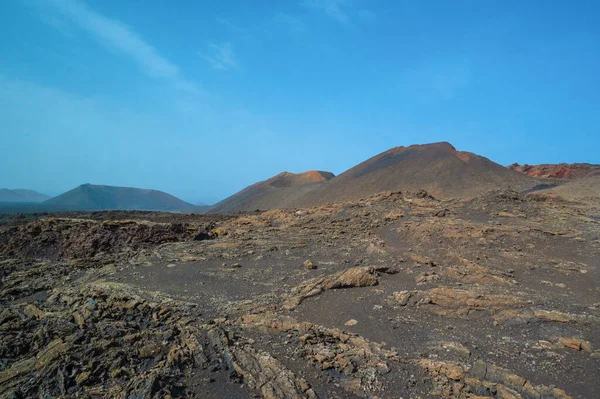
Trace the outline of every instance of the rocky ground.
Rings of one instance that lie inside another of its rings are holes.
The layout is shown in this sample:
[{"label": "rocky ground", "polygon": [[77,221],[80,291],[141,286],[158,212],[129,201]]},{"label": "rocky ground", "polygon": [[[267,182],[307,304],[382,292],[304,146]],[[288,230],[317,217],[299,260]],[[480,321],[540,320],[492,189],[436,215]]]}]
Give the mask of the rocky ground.
[{"label": "rocky ground", "polygon": [[266,211],[225,216],[180,215],[146,212],[107,212],[3,217],[0,229],[0,397],[17,398],[382,398],[479,397],[518,398],[596,398],[600,389],[600,201],[571,202],[538,194],[525,195],[510,191],[495,191],[470,200],[439,201],[422,191],[380,194],[363,200],[304,209]]}]

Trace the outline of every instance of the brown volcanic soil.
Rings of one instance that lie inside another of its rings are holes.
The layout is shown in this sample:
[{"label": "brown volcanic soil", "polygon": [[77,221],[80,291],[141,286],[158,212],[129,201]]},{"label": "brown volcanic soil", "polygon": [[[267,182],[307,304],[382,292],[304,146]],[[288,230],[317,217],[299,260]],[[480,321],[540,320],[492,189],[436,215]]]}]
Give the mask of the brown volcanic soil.
[{"label": "brown volcanic soil", "polygon": [[521,165],[515,163],[508,166],[508,168],[525,174],[531,176],[541,178],[575,179],[594,174],[600,174],[600,165],[581,163],[568,164],[564,163],[557,164]]},{"label": "brown volcanic soil", "polygon": [[0,397],[289,398],[414,398],[418,397],[593,398],[600,388],[600,260],[600,207],[597,201],[570,202],[536,194],[525,195],[509,190],[497,190],[465,200],[438,201],[424,192],[387,192],[359,200],[297,210],[257,212],[224,217],[217,215],[194,216],[139,212],[110,212],[16,219],[0,228]]},{"label": "brown volcanic soil", "polygon": [[334,177],[333,173],[313,170],[307,172],[296,174],[285,172],[279,174],[267,180],[254,184],[216,204],[210,208],[210,213],[223,213],[237,211],[246,211],[259,209],[263,210],[275,208],[282,208],[293,207],[298,198],[313,190],[320,185]]}]

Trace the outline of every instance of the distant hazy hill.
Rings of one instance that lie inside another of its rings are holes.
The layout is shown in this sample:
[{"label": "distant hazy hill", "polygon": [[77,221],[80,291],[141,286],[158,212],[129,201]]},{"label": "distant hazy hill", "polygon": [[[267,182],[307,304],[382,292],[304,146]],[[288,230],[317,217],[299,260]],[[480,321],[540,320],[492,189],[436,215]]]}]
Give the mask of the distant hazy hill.
[{"label": "distant hazy hill", "polygon": [[33,203],[37,203],[45,201],[51,197],[40,193],[33,190],[23,189],[18,189],[12,190],[4,188],[0,190],[0,202],[10,202]]},{"label": "distant hazy hill", "polygon": [[46,205],[58,206],[65,209],[80,210],[146,210],[169,211],[192,211],[196,209],[193,205],[161,191],[145,189],[99,185],[84,184],[75,188],[56,197],[50,199],[45,202]]},{"label": "distant hazy hill", "polygon": [[321,171],[310,171],[297,174],[286,172],[281,173],[267,180],[256,183],[229,197],[210,208],[209,212],[214,213],[223,213],[235,211],[262,209],[268,209],[294,206],[298,199],[334,177],[333,173]]},{"label": "distant hazy hill", "polygon": [[530,176],[545,178],[574,179],[592,175],[600,175],[600,165],[585,163],[575,163],[571,164],[563,163],[558,164],[520,165],[515,163],[507,167]]}]

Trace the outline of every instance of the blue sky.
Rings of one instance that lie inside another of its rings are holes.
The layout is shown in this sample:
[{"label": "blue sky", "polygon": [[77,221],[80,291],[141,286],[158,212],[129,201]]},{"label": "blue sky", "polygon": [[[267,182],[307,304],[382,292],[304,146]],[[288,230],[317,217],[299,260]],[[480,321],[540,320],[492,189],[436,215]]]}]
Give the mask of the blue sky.
[{"label": "blue sky", "polygon": [[235,1],[8,0],[0,2],[0,137],[3,150],[0,159],[0,187],[31,188],[53,196],[85,182],[161,189],[189,201],[215,202],[255,182],[283,171],[328,170],[337,174],[374,155],[395,146],[448,140],[460,150],[475,152],[502,164],[521,163],[585,162],[600,163],[600,7],[596,1],[389,1],[341,0]]}]

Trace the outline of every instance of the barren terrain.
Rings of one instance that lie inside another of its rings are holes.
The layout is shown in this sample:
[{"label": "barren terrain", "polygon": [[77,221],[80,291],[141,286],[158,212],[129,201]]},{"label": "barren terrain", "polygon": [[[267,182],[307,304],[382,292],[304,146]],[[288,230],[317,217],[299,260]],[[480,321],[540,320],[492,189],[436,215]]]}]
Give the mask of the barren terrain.
[{"label": "barren terrain", "polygon": [[425,192],[388,192],[359,200],[303,209],[279,210],[223,216],[178,215],[148,212],[113,212],[4,217],[0,235],[1,272],[0,301],[0,397],[221,398],[414,398],[419,397],[594,398],[600,388],[600,287],[600,202],[595,199],[578,202],[502,190],[467,200],[439,201]]}]

